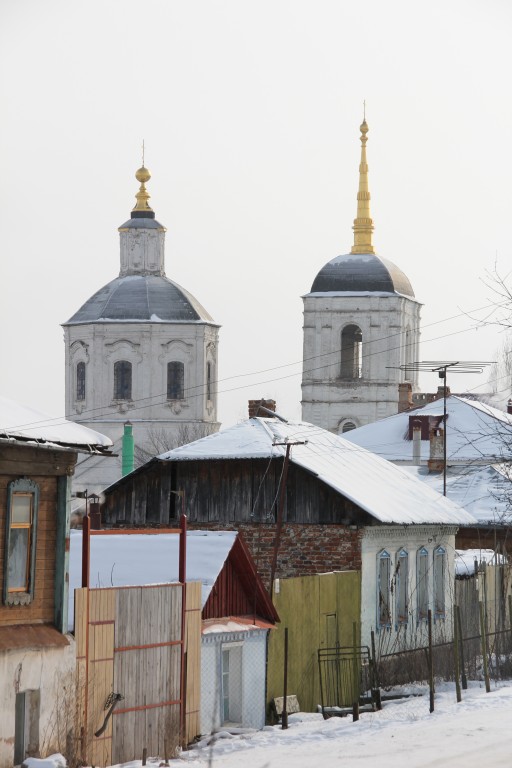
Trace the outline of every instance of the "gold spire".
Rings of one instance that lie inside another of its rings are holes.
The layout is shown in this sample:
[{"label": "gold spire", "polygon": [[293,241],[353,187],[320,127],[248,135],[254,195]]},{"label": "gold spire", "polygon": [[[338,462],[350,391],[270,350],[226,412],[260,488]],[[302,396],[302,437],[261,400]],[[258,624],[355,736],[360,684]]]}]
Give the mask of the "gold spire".
[{"label": "gold spire", "polygon": [[368,126],[364,115],[363,122],[360,127],[361,133],[361,160],[359,168],[359,187],[357,195],[357,216],[353,223],[354,239],[354,244],[351,250],[351,254],[364,253],[375,253],[372,242],[373,222],[370,215],[370,195],[368,183],[368,165],[366,159],[366,149]]},{"label": "gold spire", "polygon": [[153,210],[149,205],[150,194],[146,190],[145,184],[151,177],[151,173],[143,164],[136,172],[135,177],[140,183],[140,187],[138,192],[136,195],[136,204],[132,210],[132,212],[145,212],[154,214]]}]

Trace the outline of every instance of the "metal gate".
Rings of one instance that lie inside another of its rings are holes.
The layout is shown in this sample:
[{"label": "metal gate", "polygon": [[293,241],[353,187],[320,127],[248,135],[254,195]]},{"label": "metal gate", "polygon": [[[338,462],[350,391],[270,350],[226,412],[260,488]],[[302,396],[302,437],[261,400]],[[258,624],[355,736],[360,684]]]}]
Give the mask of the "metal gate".
[{"label": "metal gate", "polygon": [[318,650],[318,660],[319,668],[322,712],[325,717],[344,714],[356,704],[374,702],[374,692],[377,687],[372,660],[368,646],[345,647],[337,646],[336,647]]}]

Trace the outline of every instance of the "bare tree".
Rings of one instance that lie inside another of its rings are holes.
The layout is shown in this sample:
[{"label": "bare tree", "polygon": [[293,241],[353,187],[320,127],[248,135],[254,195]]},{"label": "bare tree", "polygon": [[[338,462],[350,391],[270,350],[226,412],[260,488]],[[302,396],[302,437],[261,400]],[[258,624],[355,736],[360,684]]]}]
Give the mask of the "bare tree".
[{"label": "bare tree", "polygon": [[152,458],[175,448],[192,442],[196,440],[207,436],[216,431],[214,425],[204,424],[183,423],[178,425],[178,429],[166,429],[162,427],[153,427],[149,430],[146,442],[142,445],[136,445],[134,451],[134,458],[135,468],[144,464]]}]

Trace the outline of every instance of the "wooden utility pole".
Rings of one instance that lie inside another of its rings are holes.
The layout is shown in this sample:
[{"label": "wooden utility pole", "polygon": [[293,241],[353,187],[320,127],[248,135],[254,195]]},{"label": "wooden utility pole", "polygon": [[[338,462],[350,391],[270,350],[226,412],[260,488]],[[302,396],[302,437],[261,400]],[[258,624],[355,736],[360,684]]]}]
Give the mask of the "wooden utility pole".
[{"label": "wooden utility pole", "polygon": [[289,463],[290,452],[292,446],[300,445],[304,445],[306,441],[301,441],[291,442],[274,443],[273,446],[286,446],[286,451],[281,481],[276,526],[276,534],[274,544],[274,548],[271,569],[269,591],[270,596],[273,597],[274,581],[277,565],[277,561],[283,522],[284,507],[286,496],[286,486]]}]

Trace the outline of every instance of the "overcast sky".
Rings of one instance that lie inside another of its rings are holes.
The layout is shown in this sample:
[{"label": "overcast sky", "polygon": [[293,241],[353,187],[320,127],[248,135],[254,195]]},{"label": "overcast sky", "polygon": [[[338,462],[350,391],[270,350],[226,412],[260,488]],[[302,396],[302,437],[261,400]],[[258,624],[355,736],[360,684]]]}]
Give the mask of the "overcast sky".
[{"label": "overcast sky", "polygon": [[[61,325],[99,288],[119,274],[118,226],[128,219],[138,185],[133,175],[141,162],[141,142],[145,139],[151,205],[166,228],[166,274],[194,294],[222,327],[220,339],[220,420],[227,426],[245,416],[248,397],[273,396],[284,415],[299,418],[302,345],[302,299],[321,266],[350,248],[356,207],[362,104],[366,98],[369,129],[368,154],[375,250],[405,271],[423,305],[421,359],[493,359],[502,338],[496,329],[475,329],[475,309],[489,305],[493,293],[482,282],[497,260],[502,273],[509,271],[512,158],[511,41],[512,4],[507,0],[400,1],[310,0],[100,0],[2,0],[0,7],[1,184],[0,343],[3,394],[57,416],[64,413],[64,346]],[[486,380],[453,375],[450,387],[458,391]],[[421,381],[424,391],[438,385],[431,375]]]}]

